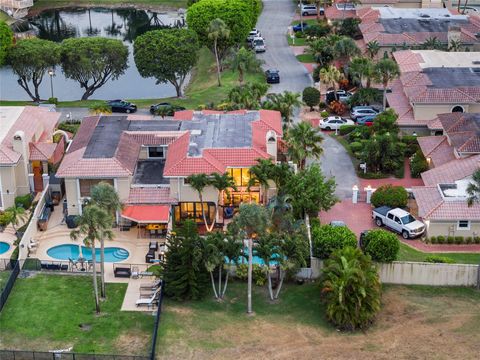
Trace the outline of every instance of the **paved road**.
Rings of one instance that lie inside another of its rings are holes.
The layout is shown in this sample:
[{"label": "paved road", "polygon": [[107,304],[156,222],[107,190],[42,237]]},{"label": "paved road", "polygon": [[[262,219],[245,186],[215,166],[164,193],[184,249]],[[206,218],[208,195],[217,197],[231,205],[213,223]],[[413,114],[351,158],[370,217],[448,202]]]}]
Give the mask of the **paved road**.
[{"label": "paved road", "polygon": [[290,26],[295,10],[295,4],[290,0],[263,0],[263,11],[257,23],[257,27],[260,31],[265,39],[267,50],[264,54],[260,54],[257,56],[265,61],[264,69],[276,68],[280,71],[281,83],[272,85],[269,92],[279,93],[286,90],[301,93],[305,87],[313,85],[311,77],[303,64],[299,63],[288,45],[286,36],[288,26]]},{"label": "paved road", "polygon": [[[62,107],[58,107],[57,111],[62,113],[62,115],[60,119],[60,121],[64,121],[68,119],[69,118],[75,120],[80,120],[89,115],[89,110],[88,108],[80,107],[72,107],[68,108]],[[150,115],[149,110],[150,109],[145,109],[141,108],[136,112],[133,114],[138,115]],[[127,114],[121,113],[116,113],[114,114],[121,115],[125,115]]]},{"label": "paved road", "polygon": [[334,176],[337,184],[336,190],[336,194],[341,200],[352,197],[352,187],[355,185],[359,185],[359,181],[356,175],[351,159],[343,146],[333,138],[326,134],[324,134],[324,139],[322,146],[324,151],[320,161],[321,168],[324,174],[328,178]]}]

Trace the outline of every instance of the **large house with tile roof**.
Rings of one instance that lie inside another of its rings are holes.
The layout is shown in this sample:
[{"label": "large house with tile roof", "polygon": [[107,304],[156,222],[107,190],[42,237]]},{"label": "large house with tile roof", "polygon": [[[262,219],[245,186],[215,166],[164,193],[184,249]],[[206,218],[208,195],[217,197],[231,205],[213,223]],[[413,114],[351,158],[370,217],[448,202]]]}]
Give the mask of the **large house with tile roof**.
[{"label": "large house with tile roof", "polygon": [[401,49],[418,49],[429,39],[434,39],[446,49],[456,45],[459,50],[480,51],[480,45],[480,16],[474,14],[470,15],[459,14],[456,10],[443,8],[426,8],[416,9],[412,8],[374,7],[358,9],[355,14],[361,21],[359,28],[363,38],[359,43],[359,47],[365,50],[368,43],[376,41],[380,46],[379,57],[385,53],[389,54],[393,51]]},{"label": "large house with tile roof", "polygon": [[48,167],[59,163],[63,155],[65,143],[63,136],[57,144],[53,140],[53,135],[61,114],[47,108],[30,106],[22,107],[13,107],[1,106],[0,111],[0,211],[12,206],[15,202],[15,197],[34,192],[42,191],[48,178]]},{"label": "large house with tile roof", "polygon": [[445,52],[434,50],[406,50],[394,52],[393,56],[400,68],[401,73],[400,77],[391,83],[391,92],[387,93],[387,100],[389,107],[393,108],[399,116],[397,122],[401,129],[406,133],[429,134],[442,133],[443,129],[438,119],[438,114],[457,112],[466,113],[480,112],[480,59],[477,52]]},{"label": "large house with tile roof", "polygon": [[423,187],[416,187],[412,188],[418,207],[418,212],[427,225],[427,232],[429,236],[480,236],[480,203],[468,208],[466,189],[473,173],[480,168],[480,113],[449,113],[437,115],[445,135],[440,136],[433,136],[419,137],[418,142],[430,166],[430,170],[422,173]]},{"label": "large house with tile roof", "polygon": [[[259,187],[247,188],[250,177],[249,168],[262,158],[276,161],[279,142],[283,134],[280,112],[261,110],[228,112],[205,111],[201,112],[185,111],[177,112],[173,118],[168,120],[135,119],[125,116],[93,116],[84,119],[57,172],[56,176],[65,180],[68,215],[78,215],[89,198],[92,186],[104,180],[114,186],[125,206],[117,220],[122,224],[136,223],[148,229],[154,225],[170,223],[172,216],[175,222],[191,218],[202,224],[202,210],[198,193],[185,181],[189,175],[203,173],[230,173],[238,188],[227,197],[212,187],[206,188],[203,193],[204,207],[209,223],[220,220],[215,208],[220,204],[235,207],[244,202],[259,202],[261,195]],[[151,214],[158,214],[154,220]]]}]

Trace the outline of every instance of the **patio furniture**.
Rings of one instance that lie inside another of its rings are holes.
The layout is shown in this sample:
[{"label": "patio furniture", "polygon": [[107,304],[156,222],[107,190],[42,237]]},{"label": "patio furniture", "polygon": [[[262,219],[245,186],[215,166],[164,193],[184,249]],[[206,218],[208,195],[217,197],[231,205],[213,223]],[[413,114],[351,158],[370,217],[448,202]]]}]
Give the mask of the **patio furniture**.
[{"label": "patio furniture", "polygon": [[151,241],[149,244],[149,250],[152,250],[157,251],[158,249],[158,242],[156,241]]},{"label": "patio furniture", "polygon": [[130,278],[131,274],[131,272],[130,268],[122,267],[116,267],[114,270],[114,275],[115,277],[126,278]]},{"label": "patio furniture", "polygon": [[132,269],[131,277],[134,279],[138,279],[139,277],[139,270],[137,266],[133,266]]},{"label": "patio furniture", "polygon": [[152,263],[155,258],[155,251],[153,250],[148,250],[150,251],[146,254],[145,258],[145,262],[148,263]]},{"label": "patio furniture", "polygon": [[161,287],[157,288],[150,298],[143,299],[141,298],[136,301],[136,306],[148,306],[149,308],[155,305],[158,300],[158,297],[160,293],[161,289]]},{"label": "patio furniture", "polygon": [[159,287],[162,283],[162,281],[160,280],[155,281],[150,283],[144,283],[140,284],[140,289],[155,289]]},{"label": "patio furniture", "polygon": [[145,277],[149,277],[154,275],[154,273],[150,271],[141,271],[143,272],[139,272],[138,275],[140,278]]},{"label": "patio furniture", "polygon": [[225,219],[229,219],[233,217],[234,213],[234,207],[229,206],[224,208],[224,217]]}]

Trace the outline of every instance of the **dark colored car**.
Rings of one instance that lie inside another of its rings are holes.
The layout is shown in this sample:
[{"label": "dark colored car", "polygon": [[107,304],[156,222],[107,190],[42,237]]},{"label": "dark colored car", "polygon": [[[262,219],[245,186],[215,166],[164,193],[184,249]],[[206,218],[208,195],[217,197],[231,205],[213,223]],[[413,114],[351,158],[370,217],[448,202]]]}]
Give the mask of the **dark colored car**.
[{"label": "dark colored car", "polygon": [[[295,32],[302,31],[302,23],[300,23],[298,24],[293,26],[292,29]],[[309,25],[307,23],[303,22],[303,30],[306,30],[307,29]]]},{"label": "dark colored car", "polygon": [[151,105],[150,110],[151,115],[156,113],[159,109],[164,108],[167,110],[166,116],[173,116],[176,111],[180,111],[187,110],[183,107],[179,106],[168,103],[169,102],[163,102],[165,103],[160,103],[153,105]]},{"label": "dark colored car", "polygon": [[135,104],[122,100],[110,100],[112,101],[107,101],[107,105],[111,106],[112,112],[118,112],[133,113],[137,111],[137,107]]},{"label": "dark colored car", "polygon": [[267,83],[271,84],[276,83],[280,83],[280,81],[279,70],[275,69],[270,69],[265,72],[266,76],[266,79]]}]

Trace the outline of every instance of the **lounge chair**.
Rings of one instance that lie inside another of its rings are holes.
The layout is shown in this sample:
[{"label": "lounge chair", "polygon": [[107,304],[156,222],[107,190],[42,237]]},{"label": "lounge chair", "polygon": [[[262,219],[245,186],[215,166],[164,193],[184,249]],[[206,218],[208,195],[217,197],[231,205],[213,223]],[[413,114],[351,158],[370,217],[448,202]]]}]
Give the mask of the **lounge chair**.
[{"label": "lounge chair", "polygon": [[159,280],[149,283],[144,283],[140,284],[140,289],[143,289],[154,290],[160,286],[162,282],[161,280]]},{"label": "lounge chair", "polygon": [[161,287],[157,288],[150,298],[141,299],[143,298],[141,298],[136,301],[136,306],[145,306],[151,307],[155,305],[158,300],[158,297],[160,293],[161,289]]}]

